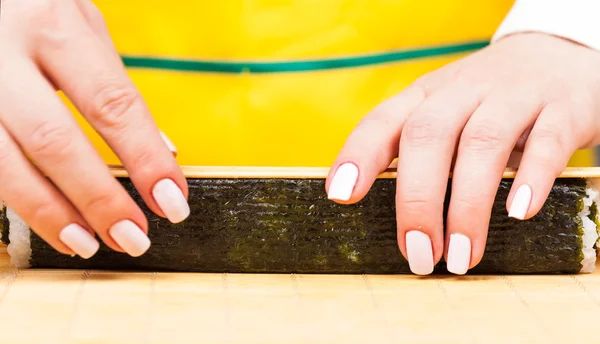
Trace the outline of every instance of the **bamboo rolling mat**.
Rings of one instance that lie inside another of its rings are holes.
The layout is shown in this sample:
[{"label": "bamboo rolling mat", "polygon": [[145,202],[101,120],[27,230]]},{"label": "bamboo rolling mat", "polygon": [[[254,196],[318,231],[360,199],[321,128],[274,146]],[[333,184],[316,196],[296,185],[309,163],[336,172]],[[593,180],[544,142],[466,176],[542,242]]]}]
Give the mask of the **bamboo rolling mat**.
[{"label": "bamboo rolling mat", "polygon": [[15,270],[8,265],[8,256],[4,247],[0,247],[0,340],[5,343],[384,343],[533,343],[600,342],[595,326],[600,322],[600,272],[588,275],[566,276],[469,276],[464,277],[368,276],[193,274],[163,273],[118,273],[93,271]]}]

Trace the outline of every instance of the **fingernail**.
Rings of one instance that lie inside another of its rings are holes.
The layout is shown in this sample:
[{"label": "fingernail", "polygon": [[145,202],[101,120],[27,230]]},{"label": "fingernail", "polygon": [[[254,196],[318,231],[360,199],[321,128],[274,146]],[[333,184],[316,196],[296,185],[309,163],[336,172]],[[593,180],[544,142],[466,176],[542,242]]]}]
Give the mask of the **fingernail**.
[{"label": "fingernail", "polygon": [[448,255],[447,270],[452,273],[461,275],[465,274],[468,270],[470,264],[471,250],[471,243],[469,238],[461,234],[451,234],[450,239],[448,251]]},{"label": "fingernail", "polygon": [[418,275],[427,275],[432,273],[434,268],[432,246],[431,241],[428,235],[419,231],[410,231],[406,233],[406,247],[409,265],[412,272]]},{"label": "fingernail", "polygon": [[160,132],[161,136],[163,140],[168,147],[169,149],[172,153],[175,158],[178,154],[177,149],[170,139],[161,131]]},{"label": "fingernail", "polygon": [[339,200],[346,201],[350,199],[356,182],[358,177],[358,169],[356,165],[349,163],[347,163],[340,166],[335,173],[333,178],[330,184],[329,189],[328,198],[332,200]]},{"label": "fingernail", "polygon": [[171,223],[178,223],[186,219],[190,213],[190,209],[188,203],[179,187],[171,179],[164,179],[155,184],[153,191],[153,195],[156,201]]},{"label": "fingernail", "polygon": [[150,240],[140,228],[130,220],[124,220],[112,226],[109,233],[114,240],[132,257],[138,257],[145,253],[150,248]]},{"label": "fingernail", "polygon": [[76,224],[70,224],[61,230],[59,234],[59,239],[74,252],[82,258],[87,259],[91,258],[99,249],[100,245],[99,243],[90,233],[80,226]]},{"label": "fingernail", "polygon": [[531,188],[527,185],[523,185],[518,188],[513,199],[509,212],[509,217],[510,217],[522,220],[524,219],[526,215],[530,205],[532,194]]}]

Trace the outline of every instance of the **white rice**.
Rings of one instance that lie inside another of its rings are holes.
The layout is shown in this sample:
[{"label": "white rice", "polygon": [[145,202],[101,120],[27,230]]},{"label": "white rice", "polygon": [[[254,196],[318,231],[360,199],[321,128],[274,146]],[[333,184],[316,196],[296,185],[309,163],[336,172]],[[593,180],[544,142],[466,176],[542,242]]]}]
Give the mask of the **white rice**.
[{"label": "white rice", "polygon": [[10,243],[7,248],[7,252],[9,253],[11,265],[17,268],[27,268],[30,266],[29,262],[32,252],[30,242],[30,235],[31,233],[29,227],[11,208],[7,208],[7,217],[9,224],[9,239]]},{"label": "white rice", "polygon": [[596,223],[598,220],[598,214],[597,212],[595,221],[592,221],[589,217],[592,204],[600,205],[600,192],[598,192],[600,185],[600,181],[592,178],[587,180],[588,187],[586,191],[587,197],[583,199],[584,206],[579,215],[582,221],[584,234],[582,238],[583,244],[583,253],[584,257],[581,262],[582,266],[581,273],[590,273],[595,271],[597,254],[596,249],[597,244],[600,243],[600,228],[597,228]]}]

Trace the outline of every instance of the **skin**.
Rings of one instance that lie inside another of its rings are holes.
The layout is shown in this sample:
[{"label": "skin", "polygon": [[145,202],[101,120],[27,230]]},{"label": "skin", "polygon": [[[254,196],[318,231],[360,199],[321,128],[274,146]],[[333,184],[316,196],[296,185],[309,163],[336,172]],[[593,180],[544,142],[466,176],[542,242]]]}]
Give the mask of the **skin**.
[{"label": "skin", "polygon": [[69,224],[75,223],[101,238],[106,245],[119,252],[125,252],[109,235],[108,230],[113,224],[126,219],[133,221],[147,234],[148,224],[143,212],[116,180],[55,91],[62,91],[103,138],[122,162],[148,206],[158,215],[165,217],[151,194],[156,182],[165,178],[173,179],[187,198],[187,182],[152,118],[139,92],[128,77],[124,67],[112,43],[100,12],[91,2],[83,0],[3,0],[2,5],[2,17],[0,25],[0,50],[2,54],[0,65],[0,180],[11,180],[0,184],[0,198],[28,223],[39,236],[62,254],[74,253],[58,239],[60,231]]},{"label": "skin", "polygon": [[[469,267],[475,267],[481,260],[484,252],[491,210],[498,186],[506,166],[518,165],[519,169],[506,205],[508,211],[518,186],[525,184],[531,187],[533,195],[525,219],[533,217],[543,205],[556,178],[566,166],[576,149],[593,147],[599,143],[600,109],[600,53],[567,40],[544,34],[524,33],[508,37],[463,59],[423,76],[399,94],[385,101],[368,114],[351,133],[335,162],[328,178],[327,189],[337,168],[348,161],[359,168],[359,176],[350,200],[342,203],[356,203],[366,195],[375,179],[397,157],[397,210],[398,242],[400,250],[407,259],[405,233],[416,228],[430,236],[435,264],[447,256],[449,236],[453,233],[465,234],[471,241],[472,248]],[[452,170],[452,192],[447,219],[447,237],[443,232],[443,202],[449,174]]]},{"label": "skin", "polygon": [[[454,172],[452,197],[447,222],[447,233],[462,233],[472,239],[471,268],[482,259],[492,203],[504,169],[510,160],[521,164],[514,187],[527,183],[533,189],[533,198],[525,218],[533,217],[544,203],[554,180],[576,149],[591,147],[599,143],[600,89],[600,54],[570,41],[544,34],[520,34],[506,38],[491,46],[420,78],[402,92],[379,105],[363,119],[350,135],[332,167],[326,188],[340,164],[350,162],[359,167],[359,178],[348,203],[356,203],[366,195],[378,174],[398,158],[397,204],[399,248],[406,258],[405,232],[417,228],[431,237],[435,263],[447,252],[447,238],[443,236],[442,219],[443,198],[450,171]],[[172,178],[187,198],[188,190],[186,180],[159,132],[140,94],[126,74],[98,9],[88,0],[3,0],[0,31],[0,180],[11,180],[0,184],[0,198],[27,222],[39,236],[60,252],[70,254],[74,253],[59,241],[58,234],[67,224],[76,223],[97,235],[113,250],[124,251],[108,236],[108,229],[120,220],[131,219],[147,234],[147,219],[123,188],[118,184],[56,93],[62,91],[103,138],[121,160],[147,205],[158,215],[165,217],[150,193],[157,180]],[[515,192],[514,188],[507,200],[508,210]]]}]

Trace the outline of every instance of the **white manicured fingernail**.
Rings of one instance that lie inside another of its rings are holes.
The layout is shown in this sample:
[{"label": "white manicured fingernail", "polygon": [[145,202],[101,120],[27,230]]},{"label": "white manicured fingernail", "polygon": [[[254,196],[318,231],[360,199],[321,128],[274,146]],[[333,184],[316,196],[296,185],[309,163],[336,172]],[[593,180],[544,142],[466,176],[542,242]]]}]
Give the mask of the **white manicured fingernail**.
[{"label": "white manicured fingernail", "polygon": [[513,199],[509,212],[509,217],[518,219],[523,220],[525,217],[529,208],[532,196],[532,192],[531,188],[527,185],[523,185],[518,188]]},{"label": "white manicured fingernail", "polygon": [[410,231],[406,233],[406,247],[409,265],[412,272],[418,275],[427,275],[432,273],[434,269],[433,253],[431,241],[428,235],[419,231]]},{"label": "white manicured fingernail", "polygon": [[129,220],[124,220],[112,226],[109,232],[111,236],[127,253],[133,257],[138,257],[145,253],[150,248],[150,240],[142,230],[135,224]]},{"label": "white manicured fingernail", "polygon": [[471,242],[469,238],[461,234],[451,234],[449,244],[448,255],[447,270],[452,273],[461,275],[465,274],[468,270],[470,264],[471,250]]},{"label": "white manicured fingernail", "polygon": [[177,149],[170,139],[161,131],[160,132],[161,136],[163,140],[175,157],[178,155]]},{"label": "white manicured fingernail", "polygon": [[155,184],[153,191],[154,198],[171,223],[178,223],[186,219],[190,213],[190,209],[188,203],[179,187],[171,179],[164,179]]},{"label": "white manicured fingernail", "polygon": [[356,165],[349,163],[347,163],[340,166],[337,170],[333,177],[329,187],[328,198],[332,200],[339,200],[346,201],[350,199],[356,183],[358,178],[358,169]]},{"label": "white manicured fingernail", "polygon": [[67,246],[82,258],[87,259],[91,258],[99,249],[100,245],[99,243],[90,233],[80,226],[76,224],[70,224],[61,230],[59,234],[59,239]]}]

